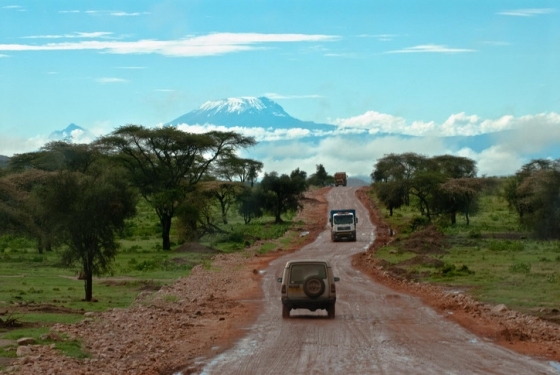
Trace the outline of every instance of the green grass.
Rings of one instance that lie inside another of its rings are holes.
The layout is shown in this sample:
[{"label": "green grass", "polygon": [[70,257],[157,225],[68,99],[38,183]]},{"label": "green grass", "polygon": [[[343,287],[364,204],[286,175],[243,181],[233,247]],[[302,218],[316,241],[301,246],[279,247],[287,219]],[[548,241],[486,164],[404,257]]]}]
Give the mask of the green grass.
[{"label": "green grass", "polygon": [[[291,228],[298,227],[301,223],[293,222],[293,215],[282,216],[286,223],[274,224],[272,217],[263,217],[245,225],[241,217],[230,214],[228,224],[218,225],[228,234],[215,234],[204,237],[200,243],[215,250],[201,252],[187,251],[162,251],[160,225],[156,215],[146,202],[141,200],[138,206],[138,214],[126,223],[126,227],[119,241],[120,247],[109,273],[93,279],[93,302],[85,302],[84,280],[77,280],[78,268],[66,268],[61,265],[61,250],[55,250],[38,254],[35,241],[27,238],[6,235],[0,236],[0,319],[13,319],[23,326],[18,328],[0,328],[0,339],[16,340],[22,337],[34,337],[39,344],[55,344],[57,349],[74,358],[85,358],[89,355],[82,350],[80,342],[74,341],[51,342],[41,339],[55,323],[73,324],[84,319],[84,313],[88,311],[104,311],[111,308],[126,308],[135,300],[138,293],[144,290],[156,290],[164,285],[174,283],[177,279],[187,276],[195,265],[201,264],[211,270],[211,258],[217,253],[226,253],[240,251],[258,242],[263,242],[258,252],[265,253],[299,240],[295,233],[279,240]],[[181,245],[173,227],[171,234],[172,249]],[[15,357],[15,351],[0,348],[0,357]],[[14,313],[16,305],[28,306],[25,313]],[[172,304],[180,297],[167,295],[166,300]]]},{"label": "green grass", "polygon": [[531,238],[531,234],[523,231],[519,226],[517,214],[509,210],[505,201],[497,195],[483,195],[481,199],[479,212],[471,217],[469,226],[463,217],[458,217],[456,225],[450,226],[448,218],[438,219],[433,221],[444,234],[451,246],[444,255],[429,254],[429,257],[441,262],[442,266],[431,266],[424,264],[401,265],[397,264],[417,256],[413,253],[404,251],[406,240],[411,234],[411,224],[418,215],[417,210],[411,206],[396,210],[391,218],[386,214],[385,219],[397,232],[397,239],[389,246],[378,250],[374,256],[407,271],[410,275],[419,280],[467,291],[481,301],[494,304],[504,303],[511,309],[533,314],[541,309],[557,308],[560,300],[560,241],[538,241]]}]

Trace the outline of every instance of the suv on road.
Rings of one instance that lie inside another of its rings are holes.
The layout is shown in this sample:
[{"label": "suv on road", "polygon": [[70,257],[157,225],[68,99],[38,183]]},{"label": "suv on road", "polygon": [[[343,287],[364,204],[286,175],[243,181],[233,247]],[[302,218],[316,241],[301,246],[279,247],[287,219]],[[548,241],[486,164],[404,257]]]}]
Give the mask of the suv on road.
[{"label": "suv on road", "polygon": [[328,261],[308,259],[309,260],[296,260],[288,261],[283,271],[283,276],[277,280],[282,284],[281,288],[282,318],[289,318],[291,310],[303,308],[312,311],[319,309],[327,310],[328,318],[333,319],[335,315],[336,289],[335,282],[339,281],[339,277],[334,277],[332,269]]}]

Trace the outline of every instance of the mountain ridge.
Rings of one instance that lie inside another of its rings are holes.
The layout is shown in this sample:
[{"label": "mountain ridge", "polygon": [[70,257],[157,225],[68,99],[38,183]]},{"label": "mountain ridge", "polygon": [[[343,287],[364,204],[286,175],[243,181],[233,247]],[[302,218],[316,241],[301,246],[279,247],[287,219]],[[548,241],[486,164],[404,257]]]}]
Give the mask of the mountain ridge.
[{"label": "mountain ridge", "polygon": [[312,130],[335,130],[335,125],[316,123],[312,121],[303,121],[293,117],[286,112],[279,104],[266,97],[240,97],[208,101],[204,103],[198,108],[183,115],[165,124],[166,125],[177,126],[183,124],[193,125],[200,124],[198,125],[210,124],[228,127],[259,127],[279,129],[284,128],[300,128]]}]

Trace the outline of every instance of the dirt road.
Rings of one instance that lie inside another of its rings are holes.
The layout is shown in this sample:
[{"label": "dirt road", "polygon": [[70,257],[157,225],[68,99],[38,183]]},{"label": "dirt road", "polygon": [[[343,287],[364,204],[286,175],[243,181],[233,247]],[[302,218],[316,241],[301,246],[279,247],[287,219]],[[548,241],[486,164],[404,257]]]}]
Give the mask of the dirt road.
[{"label": "dirt road", "polygon": [[[358,241],[331,243],[328,226],[316,241],[294,253],[275,259],[265,271],[262,285],[264,298],[263,311],[241,340],[231,349],[212,359],[207,360],[201,374],[451,374],[560,374],[552,363],[521,355],[481,339],[422,304],[418,298],[399,293],[375,283],[351,266],[351,255],[367,250],[374,237],[374,228],[368,218],[367,212],[355,196],[356,187],[332,188],[327,196],[330,209],[356,207],[359,220]],[[287,259],[316,258],[328,259],[341,280],[337,285],[338,296],[335,320],[328,320],[324,311],[310,312],[306,310],[292,310],[292,317],[286,321],[281,318],[281,304],[279,298],[279,284],[276,280]]]}]

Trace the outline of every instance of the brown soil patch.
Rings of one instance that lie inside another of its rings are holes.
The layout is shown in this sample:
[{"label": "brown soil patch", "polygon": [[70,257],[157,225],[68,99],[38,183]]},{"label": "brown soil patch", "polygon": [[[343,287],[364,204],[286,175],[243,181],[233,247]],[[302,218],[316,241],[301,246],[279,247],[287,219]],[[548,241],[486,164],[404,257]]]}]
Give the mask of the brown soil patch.
[{"label": "brown soil patch", "polygon": [[443,233],[439,232],[435,226],[429,226],[413,233],[405,240],[401,242],[399,247],[406,252],[411,252],[419,254],[444,254],[450,246]]},{"label": "brown soil patch", "polygon": [[[367,196],[368,186],[358,190],[357,195],[360,200],[369,211],[371,221],[377,227],[375,241],[367,252],[356,254],[353,259],[353,265],[377,281],[395,290],[419,297],[427,304],[446,317],[454,321],[481,337],[492,340],[498,344],[520,353],[553,360],[560,361],[560,326],[537,317],[524,315],[513,311],[507,311],[500,313],[492,311],[493,306],[483,304],[473,299],[466,292],[451,291],[441,287],[408,280],[406,273],[389,272],[386,263],[375,260],[372,255],[376,250],[393,242],[392,231],[384,220],[380,210]],[[446,243],[434,233],[428,237],[440,250]],[[413,246],[406,248],[424,249],[424,245],[418,245],[413,241]],[[557,314],[551,311],[551,316]],[[419,257],[415,261],[422,261]]]}]

